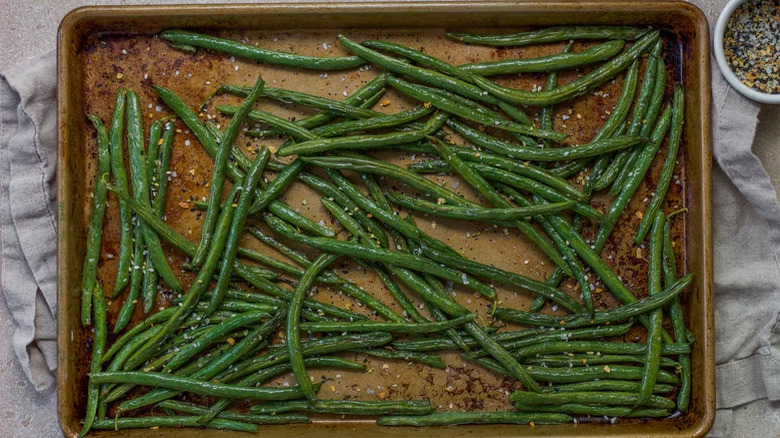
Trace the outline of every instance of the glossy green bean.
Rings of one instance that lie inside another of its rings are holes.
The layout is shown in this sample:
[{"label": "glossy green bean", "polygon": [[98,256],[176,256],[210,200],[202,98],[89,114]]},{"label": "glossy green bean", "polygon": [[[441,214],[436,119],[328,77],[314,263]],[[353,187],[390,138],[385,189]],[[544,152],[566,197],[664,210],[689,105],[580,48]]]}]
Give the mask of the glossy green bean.
[{"label": "glossy green bean", "polygon": [[[660,358],[662,354],[662,339],[661,332],[665,331],[663,327],[663,313],[661,308],[656,308],[650,315],[650,324],[648,328],[647,346],[645,356],[644,372],[638,399],[634,407],[641,406],[651,394],[660,365]],[[666,218],[663,212],[658,211],[654,220],[650,241],[648,277],[648,292],[651,297],[661,292],[661,287],[663,239],[663,228]]]},{"label": "glossy green bean", "polygon": [[508,131],[540,138],[547,138],[558,141],[564,140],[567,135],[557,132],[537,129],[528,125],[524,125],[501,118],[497,113],[483,106],[469,103],[467,99],[454,95],[446,95],[426,87],[410,83],[394,77],[388,77],[388,83],[399,91],[417,100],[428,103],[442,110],[460,117],[500,129]]},{"label": "glossy green bean", "polygon": [[82,269],[81,300],[81,321],[84,326],[91,324],[92,294],[96,281],[97,271],[103,228],[103,222],[106,208],[107,192],[106,184],[110,175],[110,151],[108,134],[104,125],[100,119],[92,114],[87,116],[95,128],[97,135],[98,166],[94,181],[94,187],[92,195],[92,204],[87,235],[86,252]]},{"label": "glossy green bean", "polygon": [[389,192],[387,194],[393,204],[412,210],[435,216],[466,220],[495,221],[507,221],[530,217],[539,214],[544,214],[563,211],[569,209],[574,205],[575,201],[562,202],[540,206],[499,208],[482,208],[449,206],[411,197],[399,193]]},{"label": "glossy green bean", "polygon": [[[348,105],[368,109],[372,108],[375,103],[379,100],[386,90],[385,89],[387,73],[380,73],[377,76],[344,100],[342,103]],[[332,113],[327,110],[324,110],[312,116],[301,118],[295,121],[296,124],[304,128],[310,129],[318,127],[323,125],[335,118],[337,114]],[[267,135],[274,133],[270,132]]]},{"label": "glossy green bean", "polygon": [[589,73],[554,90],[537,92],[516,90],[502,86],[485,78],[477,77],[475,84],[497,97],[505,101],[517,104],[533,106],[546,106],[566,101],[583,94],[604,83],[629,66],[654,44],[659,38],[659,31],[650,31],[625,50]]},{"label": "glossy green bean", "polygon": [[204,34],[180,30],[167,30],[160,34],[161,38],[173,44],[194,47],[200,47],[269,64],[315,70],[342,70],[351,69],[362,65],[365,61],[357,57],[333,57],[329,58],[299,55],[297,54],[270,50]]},{"label": "glossy green bean", "polygon": [[[609,354],[591,355],[587,354],[551,355],[545,355],[526,358],[521,362],[546,366],[571,366],[608,364],[619,363],[635,363],[644,364],[645,360],[644,355],[617,355]],[[680,364],[678,362],[666,357],[661,357],[660,361],[660,365],[664,367],[679,368]],[[637,392],[639,388],[637,385]]]},{"label": "glossy green bean", "polygon": [[434,322],[410,324],[405,322],[401,323],[367,322],[343,322],[303,323],[299,324],[302,331],[311,332],[338,332],[342,333],[355,332],[387,332],[411,334],[439,332],[447,329],[457,327],[466,323],[474,320],[475,314],[466,314],[444,322]]},{"label": "glossy green bean", "polygon": [[651,344],[602,341],[580,340],[572,340],[570,341],[549,341],[541,344],[529,345],[514,351],[513,353],[517,359],[528,357],[534,357],[535,355],[567,352],[565,353],[580,352],[600,352],[606,354],[625,354],[629,355],[644,354],[650,349],[655,351],[660,355],[682,354],[690,352],[690,345],[686,343],[678,344],[665,344],[657,350],[653,349],[657,348]]},{"label": "glossy green bean", "polygon": [[387,247],[388,241],[386,233],[362,210],[347,196],[333,184],[312,174],[302,173],[297,177],[310,187],[323,195],[333,199],[337,204],[350,211],[352,217],[356,219],[365,230],[371,234],[373,234],[383,247]]},{"label": "glossy green bean", "polygon": [[318,273],[325,268],[331,263],[336,261],[339,257],[338,255],[324,254],[316,259],[306,270],[295,289],[287,315],[286,325],[287,343],[292,370],[300,388],[304,396],[310,401],[316,400],[316,393],[306,370],[301,349],[300,334],[300,316],[304,301]]},{"label": "glossy green bean", "polygon": [[[310,419],[304,415],[289,414],[285,415],[268,415],[250,414],[228,411],[217,413],[216,418],[224,420],[237,421],[254,424],[282,424],[309,423]],[[209,409],[205,407],[191,403],[170,400],[166,400],[157,404],[160,408],[197,415],[208,415]],[[199,419],[198,423],[203,424]],[[208,423],[215,420],[209,420]]]},{"label": "glossy green bean", "polygon": [[[154,206],[154,195],[158,184],[157,179],[157,168],[159,161],[159,155],[162,132],[162,119],[153,122],[150,128],[148,141],[146,158],[147,178],[149,186],[149,195],[151,206]],[[143,279],[142,286],[141,300],[144,313],[148,315],[155,303],[157,290],[159,279],[159,274],[155,268],[150,253],[147,251],[145,262],[146,271]]]},{"label": "glossy green bean", "polygon": [[647,33],[649,29],[626,26],[567,26],[549,27],[544,29],[501,35],[494,34],[482,35],[457,32],[446,32],[445,35],[450,38],[461,42],[494,46],[519,46],[546,43],[576,39],[615,39],[634,40]]},{"label": "glossy green bean", "polygon": [[[90,374],[99,373],[101,370],[103,361],[102,356],[105,349],[108,328],[107,323],[106,304],[103,290],[99,283],[96,281],[91,297],[93,301],[94,315],[94,332],[92,350],[92,356],[90,366]],[[88,398],[84,424],[79,436],[84,436],[89,431],[98,412],[99,394],[100,387],[97,382],[93,382],[90,378],[88,385]]]},{"label": "glossy green bean", "polygon": [[416,401],[412,400],[398,401],[371,401],[349,400],[318,400],[313,403],[295,400],[295,401],[274,402],[258,404],[251,407],[249,412],[275,415],[286,412],[310,412],[349,415],[422,415],[430,413],[436,409],[427,401]]},{"label": "glossy green bean", "polygon": [[[597,380],[591,381],[558,385],[545,388],[545,392],[558,393],[588,391],[607,391],[630,392],[637,392],[640,386],[640,382],[625,380]],[[672,392],[676,389],[673,385],[665,384],[655,384],[654,394],[667,394]]]},{"label": "glossy green bean", "polygon": [[[517,404],[526,405],[555,405],[572,403],[579,404],[618,406],[624,405],[636,407],[639,397],[636,393],[616,392],[618,391],[605,392],[591,391],[559,393],[549,393],[541,394],[523,391],[515,391],[510,396],[510,401]],[[644,402],[644,406],[653,408],[670,409],[674,408],[674,402],[666,398],[654,395],[647,398]]]},{"label": "glossy green bean", "polygon": [[[599,380],[641,380],[642,368],[622,365],[606,365],[602,367],[545,367],[533,365],[529,365],[525,367],[531,376],[537,380],[555,383],[573,383]],[[474,361],[499,374],[508,375],[506,370],[494,360],[487,358],[481,358]],[[658,376],[658,383],[678,384],[679,380],[674,374],[661,370]]]},{"label": "glossy green bean", "polygon": [[302,155],[314,155],[334,150],[367,150],[380,149],[394,146],[400,144],[416,142],[422,140],[428,132],[427,131],[406,131],[381,134],[357,135],[311,140],[289,145],[280,149],[278,153],[279,156]]},{"label": "glossy green bean", "polygon": [[377,424],[383,426],[412,426],[416,427],[437,426],[447,426],[469,424],[547,424],[570,423],[573,419],[569,415],[550,413],[523,413],[515,411],[498,411],[496,412],[444,412],[418,416],[384,416],[377,419]]},{"label": "glossy green bean", "polygon": [[439,355],[416,352],[396,350],[391,350],[383,348],[362,349],[360,352],[371,356],[394,360],[402,360],[408,362],[412,361],[421,363],[440,369],[446,369],[446,366]]},{"label": "glossy green bean", "polygon": [[[124,143],[125,93],[125,89],[118,89],[109,134],[111,176],[116,187],[124,193],[129,193],[127,177],[124,159]],[[111,297],[116,298],[125,289],[129,281],[133,251],[133,238],[132,211],[126,207],[124,202],[120,199],[119,204],[120,228],[120,242],[117,257],[117,271],[115,283]]]},{"label": "glossy green bean", "polygon": [[393,127],[411,122],[432,113],[435,109],[422,106],[418,106],[410,110],[375,117],[366,119],[348,120],[323,126],[312,130],[312,133],[322,137],[333,137],[359,131],[365,131]]},{"label": "glossy green bean", "polygon": [[[406,341],[393,341],[392,346],[400,350],[413,351],[434,351],[458,348],[451,340],[444,338],[432,338],[428,337],[426,338],[417,339]],[[492,334],[491,338],[502,344],[511,341],[528,337],[549,333],[556,329],[542,328],[535,329],[527,329],[508,332],[503,332]],[[467,347],[473,347],[478,346],[477,342],[473,338],[467,337],[462,338]]]},{"label": "glossy green bean", "polygon": [[584,404],[570,403],[566,403],[558,405],[537,405],[529,406],[517,404],[515,408],[522,412],[539,412],[562,413],[572,415],[584,415],[598,417],[627,417],[631,418],[642,417],[657,418],[670,416],[672,412],[668,409],[658,408],[639,408],[612,406],[596,406]]},{"label": "glossy green bean", "polygon": [[286,388],[251,388],[225,384],[202,380],[170,374],[151,372],[103,372],[91,374],[90,378],[97,383],[130,383],[157,387],[209,396],[253,399],[258,400],[283,400],[301,398],[304,392],[298,387]]},{"label": "glossy green bean", "polygon": [[[247,118],[254,121],[266,123],[275,128],[280,132],[289,135],[297,140],[310,140],[316,138],[310,131],[288,120],[267,112],[258,110],[252,110],[247,113]],[[235,115],[241,107],[217,105],[216,109],[221,112],[228,115]]]},{"label": "glossy green bean", "polygon": [[140,291],[145,270],[143,252],[145,251],[144,242],[144,236],[141,228],[141,224],[136,219],[133,235],[134,244],[132,257],[129,289],[127,294],[114,323],[113,333],[116,334],[121,332],[129,323],[140,295]]},{"label": "glossy green bean", "polygon": [[[663,262],[664,284],[673,284],[676,280],[677,270],[671,235],[671,218],[664,223],[663,236],[664,243],[663,254]],[[681,354],[678,358],[680,365],[680,375],[681,383],[677,399],[677,408],[682,412],[686,412],[689,406],[691,389],[691,363],[689,354]],[[683,310],[678,296],[673,300],[669,310],[670,317],[672,324],[675,340],[678,342],[686,342],[686,330]]]},{"label": "glossy green bean", "polygon": [[[142,429],[165,427],[202,427],[197,421],[199,416],[170,416],[166,417],[158,416],[148,416],[144,417],[105,419],[97,420],[93,426],[94,429],[111,430],[129,429],[144,428]],[[229,420],[220,419],[216,419],[206,425],[206,427],[229,430],[254,433],[257,431],[256,425]]]},{"label": "glossy green bean", "polygon": [[674,91],[672,110],[671,129],[667,146],[667,151],[652,198],[648,204],[646,211],[639,225],[637,234],[634,240],[635,244],[640,244],[650,230],[655,212],[660,210],[661,205],[665,199],[667,191],[673,175],[682,134],[682,129],[684,121],[684,93],[682,87],[677,85]]},{"label": "glossy green bean", "polygon": [[[614,39],[589,48],[581,52],[571,53],[564,52],[532,58],[507,59],[466,64],[459,66],[462,70],[482,76],[524,73],[545,73],[568,69],[605,60],[615,55],[623,48],[625,41],[621,39]],[[362,44],[370,47],[379,48],[371,45],[372,42],[365,42]]]},{"label": "glossy green bean", "polygon": [[563,317],[539,314],[511,309],[499,308],[493,313],[495,317],[509,321],[537,326],[558,327],[564,326],[569,327],[578,327],[601,324],[618,321],[631,317],[644,314],[666,304],[671,301],[685,289],[691,283],[692,275],[688,274],[680,279],[657,295],[636,301],[618,308],[595,312],[593,316],[582,314]]}]

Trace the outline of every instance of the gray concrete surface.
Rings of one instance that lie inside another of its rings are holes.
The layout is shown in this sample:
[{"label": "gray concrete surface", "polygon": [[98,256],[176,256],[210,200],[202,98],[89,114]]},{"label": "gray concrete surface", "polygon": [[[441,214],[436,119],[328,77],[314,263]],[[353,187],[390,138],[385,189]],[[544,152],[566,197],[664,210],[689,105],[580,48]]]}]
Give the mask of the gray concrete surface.
[{"label": "gray concrete surface", "polygon": [[[55,438],[61,436],[57,420],[55,395],[52,390],[38,394],[19,369],[10,342],[13,335],[13,322],[6,308],[4,299],[0,297],[0,438]],[[102,1],[84,0],[63,1],[59,0],[40,0],[32,2],[25,0],[1,0],[0,5],[0,71],[5,71],[30,57],[54,50],[57,28],[61,19],[68,11],[79,6],[101,4],[198,3],[230,3],[230,1],[168,0],[163,2],[127,0],[106,0]],[[731,437],[759,437],[780,436],[780,418],[778,414],[778,404],[759,401],[735,409],[731,425]],[[780,111],[780,106],[763,105],[761,112],[757,138],[753,148],[762,161],[776,188],[780,183]],[[712,23],[727,0],[696,0],[692,2],[700,7]]]}]

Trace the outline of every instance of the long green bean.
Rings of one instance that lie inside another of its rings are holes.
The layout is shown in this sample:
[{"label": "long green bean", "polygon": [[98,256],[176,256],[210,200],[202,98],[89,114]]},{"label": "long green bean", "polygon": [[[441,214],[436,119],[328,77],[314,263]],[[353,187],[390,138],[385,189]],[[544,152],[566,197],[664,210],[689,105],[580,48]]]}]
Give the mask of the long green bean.
[{"label": "long green bean", "polygon": [[474,320],[475,314],[466,314],[444,322],[415,323],[417,324],[401,323],[365,322],[361,323],[345,322],[300,323],[301,330],[308,332],[338,332],[342,333],[351,332],[388,332],[410,334],[438,332],[450,328],[457,327],[461,325]]},{"label": "long green bean", "polygon": [[[111,161],[111,174],[114,184],[123,193],[129,193],[127,177],[124,161],[124,143],[125,93],[125,89],[118,89],[109,134],[110,157]],[[111,297],[116,298],[125,288],[129,281],[133,251],[133,240],[132,211],[126,207],[124,202],[120,198],[119,203],[120,227],[120,243],[117,258],[118,258],[116,279]]]},{"label": "long green bean", "polygon": [[[616,54],[623,48],[625,41],[621,39],[614,39],[589,48],[581,52],[571,53],[559,53],[532,58],[509,59],[472,63],[459,66],[462,70],[483,76],[525,73],[540,73],[553,72],[581,66],[608,59]],[[378,48],[373,41],[369,41],[361,43],[367,47]]]},{"label": "long green bean", "polygon": [[444,412],[418,416],[386,416],[378,418],[376,424],[384,426],[413,426],[417,427],[434,426],[445,426],[469,424],[549,424],[568,423],[574,420],[569,415],[550,413],[524,413],[513,411],[498,411],[496,412]]},{"label": "long green bean", "polygon": [[[587,392],[547,393],[541,394],[523,391],[515,391],[510,396],[510,400],[514,403],[524,405],[554,405],[568,403],[614,406],[619,405],[637,406],[637,401],[641,399],[637,394],[612,391],[613,392]],[[666,398],[659,396],[652,395],[645,400],[643,405],[647,407],[666,409],[671,409],[675,406],[674,402]]]},{"label": "long green bean", "polygon": [[[217,413],[216,418],[224,420],[237,421],[255,424],[280,424],[309,423],[310,419],[304,415],[291,414],[283,415],[270,415],[250,414],[228,411]],[[209,409],[205,407],[191,403],[169,400],[161,402],[156,406],[165,409],[169,409],[190,414],[201,415],[205,415],[209,413]],[[203,424],[199,419],[198,425]],[[207,424],[214,420],[207,421]]]},{"label": "long green bean", "polygon": [[106,208],[107,192],[106,184],[110,175],[110,158],[108,134],[104,125],[100,119],[93,115],[87,115],[97,132],[98,167],[96,175],[92,197],[92,206],[87,234],[86,252],[82,272],[81,297],[81,321],[84,326],[91,324],[92,294],[96,281],[98,259],[100,251],[104,217]]},{"label": "long green bean", "polygon": [[519,411],[536,412],[562,413],[572,415],[584,415],[598,417],[648,417],[652,418],[656,417],[667,417],[671,415],[671,410],[660,408],[638,408],[614,406],[596,406],[584,404],[570,403],[564,403],[559,405],[534,405],[530,406],[518,404],[515,406]]},{"label": "long green bean", "polygon": [[285,412],[310,412],[349,415],[422,415],[431,413],[435,408],[427,401],[370,401],[348,400],[318,400],[313,403],[295,400],[295,401],[272,402],[255,405],[250,408],[250,412],[276,415]]},{"label": "long green bean", "polygon": [[566,101],[583,94],[604,83],[629,66],[654,44],[659,38],[659,31],[650,31],[621,53],[584,76],[570,82],[551,91],[534,92],[517,90],[501,86],[487,79],[478,77],[474,83],[500,99],[517,104],[535,106],[546,106]]},{"label": "long green bean", "polygon": [[633,40],[639,38],[646,33],[647,29],[628,26],[561,26],[517,33],[500,35],[494,34],[482,35],[457,32],[445,32],[446,36],[457,41],[494,46],[518,46],[563,41],[573,39],[618,39]]},{"label": "long green bean", "polygon": [[[671,218],[670,216],[664,225],[663,234],[664,245],[663,252],[663,262],[664,284],[673,284],[676,280],[677,270],[671,235]],[[680,365],[680,375],[681,383],[677,399],[677,407],[682,412],[686,412],[690,401],[691,383],[691,363],[689,354],[681,354],[678,358]],[[675,339],[678,342],[686,342],[686,330],[683,310],[678,296],[673,300],[669,310],[671,320]]]},{"label": "long green bean", "polygon": [[306,270],[295,289],[287,315],[286,325],[287,343],[292,369],[299,386],[304,396],[310,401],[316,400],[316,393],[310,380],[305,368],[304,359],[301,349],[300,336],[300,316],[305,298],[318,273],[330,264],[338,259],[338,255],[323,254],[316,259]]},{"label": "long green bean", "polygon": [[[197,427],[201,426],[197,421],[199,416],[171,416],[167,417],[157,416],[145,416],[147,417],[106,419],[98,420],[93,425],[94,429],[110,430],[131,429],[141,428],[145,429],[163,427]],[[212,428],[254,433],[257,431],[256,425],[229,420],[220,419],[216,419],[205,425]]]},{"label": "long green bean", "polygon": [[[91,297],[94,303],[95,324],[92,351],[92,357],[90,365],[90,374],[93,375],[101,371],[103,361],[102,356],[105,349],[107,334],[107,325],[106,304],[103,290],[99,283],[96,282]],[[84,436],[89,431],[98,412],[99,396],[99,392],[100,386],[90,378],[88,386],[88,399],[84,425],[79,435]]]},{"label": "long green bean", "polygon": [[530,217],[536,215],[563,211],[572,207],[575,202],[571,201],[536,206],[503,208],[482,208],[449,206],[407,196],[399,193],[387,192],[386,194],[393,204],[412,210],[435,216],[466,220],[497,221],[507,221]]},{"label": "long green bean", "polygon": [[307,56],[284,52],[270,50],[244,44],[239,42],[208,35],[181,30],[167,30],[160,33],[161,38],[175,45],[189,47],[200,47],[268,64],[316,70],[344,70],[354,68],[363,64],[364,60],[354,56],[350,57],[334,57],[330,58]]}]

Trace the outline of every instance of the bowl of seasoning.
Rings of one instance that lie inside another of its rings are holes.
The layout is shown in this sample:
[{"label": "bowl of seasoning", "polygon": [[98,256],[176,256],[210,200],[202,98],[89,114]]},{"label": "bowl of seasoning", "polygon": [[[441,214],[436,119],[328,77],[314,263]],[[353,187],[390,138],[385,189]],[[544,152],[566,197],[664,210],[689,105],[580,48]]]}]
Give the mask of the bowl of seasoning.
[{"label": "bowl of seasoning", "polygon": [[776,0],[731,0],[720,14],[715,27],[713,45],[716,60],[723,75],[736,90],[747,97],[760,102],[780,104],[780,3]]}]

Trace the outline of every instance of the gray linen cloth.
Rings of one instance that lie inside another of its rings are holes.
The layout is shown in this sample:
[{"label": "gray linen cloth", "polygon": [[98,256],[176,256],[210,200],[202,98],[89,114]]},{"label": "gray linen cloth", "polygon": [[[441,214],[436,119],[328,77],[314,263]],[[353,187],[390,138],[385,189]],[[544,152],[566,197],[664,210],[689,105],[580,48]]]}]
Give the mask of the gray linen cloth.
[{"label": "gray linen cloth", "polygon": [[[716,70],[713,79],[714,153],[717,164],[713,170],[713,212],[715,259],[717,396],[718,416],[710,437],[730,436],[731,409],[759,399],[780,400],[780,266],[777,261],[780,244],[780,206],[767,174],[758,159],[751,151],[759,107],[730,88]],[[0,76],[0,178],[2,182],[2,214],[0,221],[2,240],[2,288],[17,327],[13,342],[20,366],[40,391],[52,384],[55,364],[56,254],[55,178],[56,144],[55,62],[53,54],[46,54]]]}]

